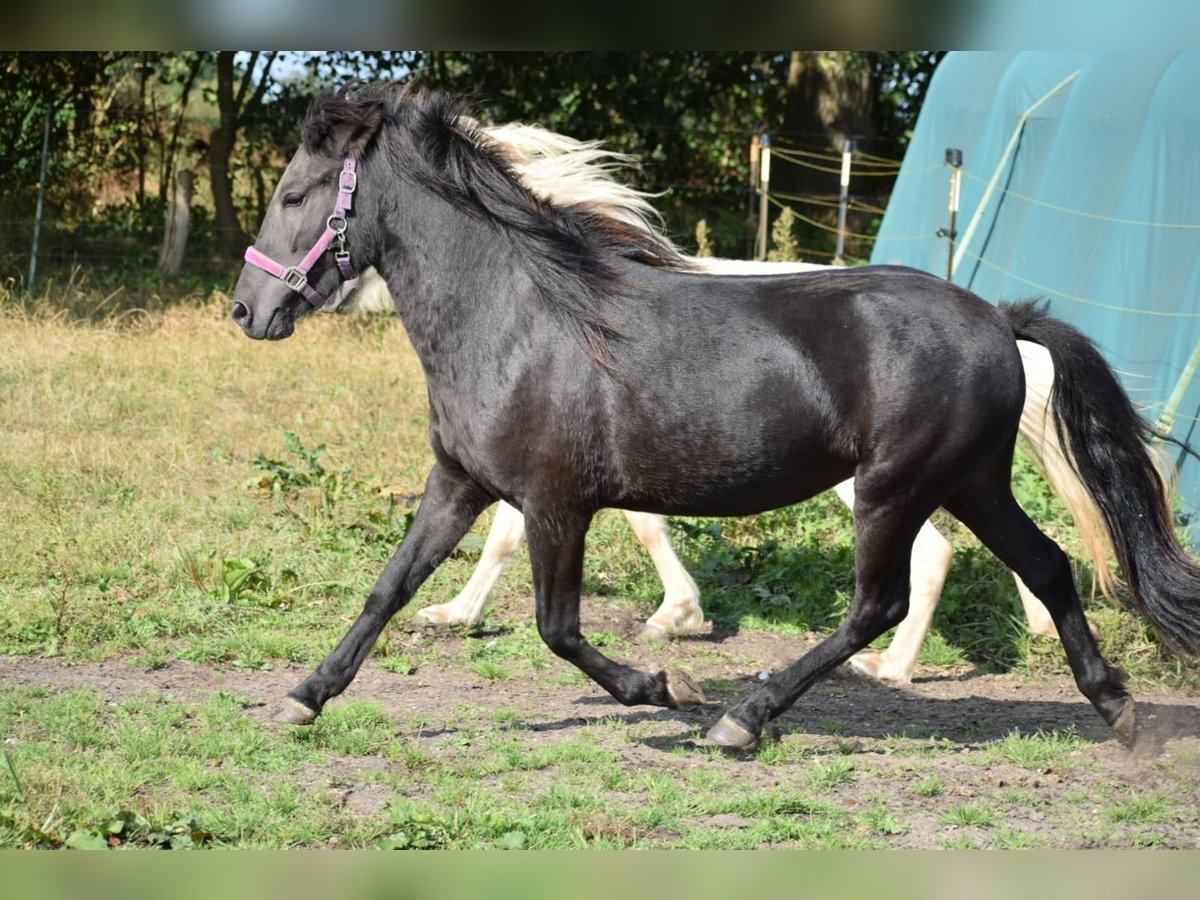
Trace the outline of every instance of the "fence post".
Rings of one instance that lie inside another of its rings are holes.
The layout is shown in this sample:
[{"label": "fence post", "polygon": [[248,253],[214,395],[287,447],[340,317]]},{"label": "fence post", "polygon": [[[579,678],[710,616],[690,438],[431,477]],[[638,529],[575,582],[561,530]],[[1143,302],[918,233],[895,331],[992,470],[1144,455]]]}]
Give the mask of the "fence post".
[{"label": "fence post", "polygon": [[938,229],[937,236],[948,238],[948,251],[946,280],[951,280],[953,275],[955,242],[957,236],[956,223],[960,195],[962,156],[961,148],[945,148],[945,161],[951,168],[951,173],[949,199],[949,228]]},{"label": "fence post", "polygon": [[841,170],[837,233],[835,253],[833,264],[839,266],[845,266],[844,251],[846,224],[849,196],[849,188],[852,154],[855,148],[855,141],[847,139],[843,144],[843,150]]},{"label": "fence post", "polygon": [[166,211],[164,235],[158,261],[159,268],[167,277],[174,277],[179,274],[186,251],[190,220],[190,206],[193,189],[193,173],[188,168],[177,171],[171,201]]},{"label": "fence post", "polygon": [[757,231],[756,218],[756,206],[755,202],[759,178],[760,146],[760,132],[756,131],[752,134],[749,149],[749,166],[750,176],[748,186],[746,221],[746,226],[744,230],[744,257],[749,258],[754,256]]},{"label": "fence post", "polygon": [[766,259],[769,210],[769,192],[771,149],[771,136],[770,132],[763,132],[760,141],[759,187],[760,198],[759,207],[758,235],[755,250],[755,259],[760,261]]},{"label": "fence post", "polygon": [[39,249],[41,223],[44,206],[49,141],[52,115],[52,105],[46,106],[38,191],[35,212],[30,263],[26,289],[28,294],[32,295],[36,271],[36,265]]}]

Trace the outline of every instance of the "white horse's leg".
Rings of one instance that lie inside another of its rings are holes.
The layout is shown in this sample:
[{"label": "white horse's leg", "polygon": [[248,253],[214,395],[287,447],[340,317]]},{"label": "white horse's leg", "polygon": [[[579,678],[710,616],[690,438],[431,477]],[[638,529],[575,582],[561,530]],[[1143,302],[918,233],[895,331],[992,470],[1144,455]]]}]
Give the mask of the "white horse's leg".
[{"label": "white horse's leg", "polygon": [[465,587],[453,600],[448,603],[424,607],[416,613],[415,619],[418,623],[430,625],[475,625],[480,621],[487,599],[510,560],[520,547],[525,531],[524,518],[521,512],[504,502],[500,502],[485,544],[480,561]]},{"label": "white horse's leg", "polygon": [[704,614],[699,602],[699,587],[679,560],[670,542],[668,525],[664,516],[625,510],[625,514],[636,535],[648,552],[663,585],[664,599],[655,613],[648,619],[642,636],[657,639],[698,632],[704,624]]},{"label": "white horse's leg", "polygon": [[[921,646],[928,632],[952,560],[952,547],[928,520],[923,524],[913,544],[910,574],[910,604],[908,614],[898,627],[890,645],[883,652],[863,651],[850,658],[850,663],[854,668],[876,679],[910,684]],[[834,487],[838,495],[852,510],[854,502],[853,480],[848,480]]]},{"label": "white horse's leg", "polygon": [[1020,578],[1014,572],[1014,578],[1031,631],[1037,635],[1058,638],[1058,633],[1056,627],[1049,612],[1044,605],[1026,586]]}]

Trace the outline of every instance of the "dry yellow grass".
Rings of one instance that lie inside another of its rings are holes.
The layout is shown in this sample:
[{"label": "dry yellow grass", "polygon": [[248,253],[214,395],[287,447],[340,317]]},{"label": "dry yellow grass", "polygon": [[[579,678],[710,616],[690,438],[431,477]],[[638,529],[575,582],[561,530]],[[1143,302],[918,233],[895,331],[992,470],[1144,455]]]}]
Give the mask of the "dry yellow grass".
[{"label": "dry yellow grass", "polygon": [[272,551],[284,540],[273,531],[271,503],[243,489],[257,455],[286,457],[282,433],[296,431],[306,447],[329,446],[322,462],[332,471],[352,466],[356,478],[373,479],[402,495],[420,493],[431,459],[427,444],[427,401],[420,367],[398,320],[313,316],[290,341],[271,344],[248,341],[228,318],[226,298],[218,294],[208,302],[151,313],[128,314],[96,324],[81,324],[62,317],[8,310],[0,320],[0,513],[8,527],[0,591],[0,637],[47,629],[47,617],[58,617],[58,631],[76,630],[75,642],[112,634],[113,595],[102,596],[118,572],[117,599],[161,606],[180,585],[189,559],[204,558],[219,570],[221,558]]}]

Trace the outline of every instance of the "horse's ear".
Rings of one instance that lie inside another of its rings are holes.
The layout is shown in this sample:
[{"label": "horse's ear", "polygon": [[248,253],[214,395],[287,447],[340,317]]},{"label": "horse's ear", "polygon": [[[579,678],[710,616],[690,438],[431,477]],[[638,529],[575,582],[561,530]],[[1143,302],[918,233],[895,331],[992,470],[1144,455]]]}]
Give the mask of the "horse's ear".
[{"label": "horse's ear", "polygon": [[369,119],[353,124],[342,124],[334,129],[329,141],[331,155],[342,157],[352,154],[359,158],[364,156],[378,134],[382,120],[382,110],[378,107],[371,110]]},{"label": "horse's ear", "polygon": [[343,157],[351,153],[360,157],[365,154],[378,134],[384,119],[385,110],[383,104],[376,99],[348,99],[343,93],[331,96],[326,96],[315,102],[301,128],[302,143],[311,152],[337,157]]}]

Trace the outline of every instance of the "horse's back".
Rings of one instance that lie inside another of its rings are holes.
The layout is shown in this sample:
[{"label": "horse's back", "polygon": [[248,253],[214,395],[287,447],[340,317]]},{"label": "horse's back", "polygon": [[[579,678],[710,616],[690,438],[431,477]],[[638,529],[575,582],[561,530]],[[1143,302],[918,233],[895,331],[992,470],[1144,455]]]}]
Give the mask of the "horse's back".
[{"label": "horse's back", "polygon": [[891,459],[898,465],[945,458],[1003,441],[1008,430],[1015,434],[1023,397],[1021,366],[1011,331],[995,308],[966,291],[925,273],[893,266],[776,276],[664,278],[660,295],[629,303],[625,336],[616,342],[607,407],[619,412],[606,423],[624,500],[635,505],[666,481],[660,468],[686,458],[694,478],[687,498],[670,498],[679,512],[704,511],[725,504],[726,486],[738,485],[739,513],[804,499],[852,475],[865,461]]}]

